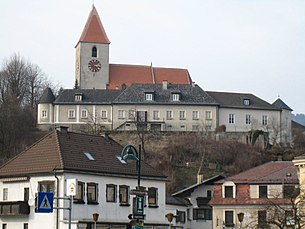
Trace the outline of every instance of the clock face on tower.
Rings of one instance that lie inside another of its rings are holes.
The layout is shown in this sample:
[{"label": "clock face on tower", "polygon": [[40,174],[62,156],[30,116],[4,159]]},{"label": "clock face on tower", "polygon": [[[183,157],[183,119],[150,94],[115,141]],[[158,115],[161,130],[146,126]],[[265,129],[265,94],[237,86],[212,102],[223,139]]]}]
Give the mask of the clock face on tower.
[{"label": "clock face on tower", "polygon": [[101,68],[101,64],[97,59],[93,59],[91,60],[90,60],[88,64],[88,69],[89,67],[90,71],[94,72],[98,72]]}]

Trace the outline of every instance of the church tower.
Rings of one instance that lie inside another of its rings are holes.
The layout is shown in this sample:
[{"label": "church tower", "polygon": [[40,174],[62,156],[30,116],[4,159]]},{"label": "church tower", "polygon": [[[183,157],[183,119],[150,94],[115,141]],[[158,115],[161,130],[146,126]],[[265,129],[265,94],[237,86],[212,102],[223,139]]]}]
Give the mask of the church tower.
[{"label": "church tower", "polygon": [[80,38],[75,48],[76,53],[75,72],[75,84],[78,88],[83,89],[106,89],[106,87],[109,82],[109,46],[110,42],[105,31],[95,7],[94,8],[94,4],[90,13]]}]

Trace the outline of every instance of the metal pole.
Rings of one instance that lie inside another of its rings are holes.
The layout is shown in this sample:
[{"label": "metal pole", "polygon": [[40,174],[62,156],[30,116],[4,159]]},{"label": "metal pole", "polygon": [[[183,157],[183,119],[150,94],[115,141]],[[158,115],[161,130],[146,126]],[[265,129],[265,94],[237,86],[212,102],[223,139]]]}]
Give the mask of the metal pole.
[{"label": "metal pole", "polygon": [[69,201],[69,227],[67,228],[71,229],[71,223],[72,209],[72,198],[74,197],[70,196]]},{"label": "metal pole", "polygon": [[96,229],[96,226],[97,224],[95,220],[94,225],[94,229]]},{"label": "metal pole", "polygon": [[138,164],[138,189],[140,189],[140,184],[141,170],[141,145],[139,145],[138,158],[138,162],[137,160]]}]

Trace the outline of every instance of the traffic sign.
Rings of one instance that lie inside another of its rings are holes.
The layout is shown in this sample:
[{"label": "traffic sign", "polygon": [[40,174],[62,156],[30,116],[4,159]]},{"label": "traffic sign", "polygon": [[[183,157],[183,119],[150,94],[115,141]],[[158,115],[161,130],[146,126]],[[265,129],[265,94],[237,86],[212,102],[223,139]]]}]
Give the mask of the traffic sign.
[{"label": "traffic sign", "polygon": [[54,198],[53,193],[47,192],[38,192],[37,201],[37,205],[36,212],[39,213],[49,213],[53,212],[53,200]]},{"label": "traffic sign", "polygon": [[129,214],[128,217],[129,219],[138,220],[144,220],[145,219],[145,215],[143,214]]},{"label": "traffic sign", "polygon": [[131,191],[130,189],[130,193],[131,195],[144,196],[147,194],[147,191],[145,190],[132,189]]}]

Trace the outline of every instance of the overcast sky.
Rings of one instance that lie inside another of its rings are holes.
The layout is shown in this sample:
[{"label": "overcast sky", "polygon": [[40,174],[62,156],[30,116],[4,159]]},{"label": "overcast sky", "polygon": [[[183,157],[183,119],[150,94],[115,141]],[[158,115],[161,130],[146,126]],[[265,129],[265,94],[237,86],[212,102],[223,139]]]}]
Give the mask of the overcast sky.
[{"label": "overcast sky", "polygon": [[[216,91],[243,92],[251,93],[271,103],[279,97],[292,108],[294,113],[305,113],[305,0],[140,0],[95,0],[94,3],[110,41],[110,63],[150,65],[151,61],[153,66],[187,68],[193,80],[205,90]],[[19,0],[0,0],[0,27],[1,31],[0,54],[1,63],[13,54],[18,53],[39,66],[48,76],[52,81],[61,83],[64,88],[72,88],[74,84],[74,70],[75,52],[74,48],[79,38],[92,7],[92,0],[50,0],[46,1],[32,0],[25,1]]]}]

